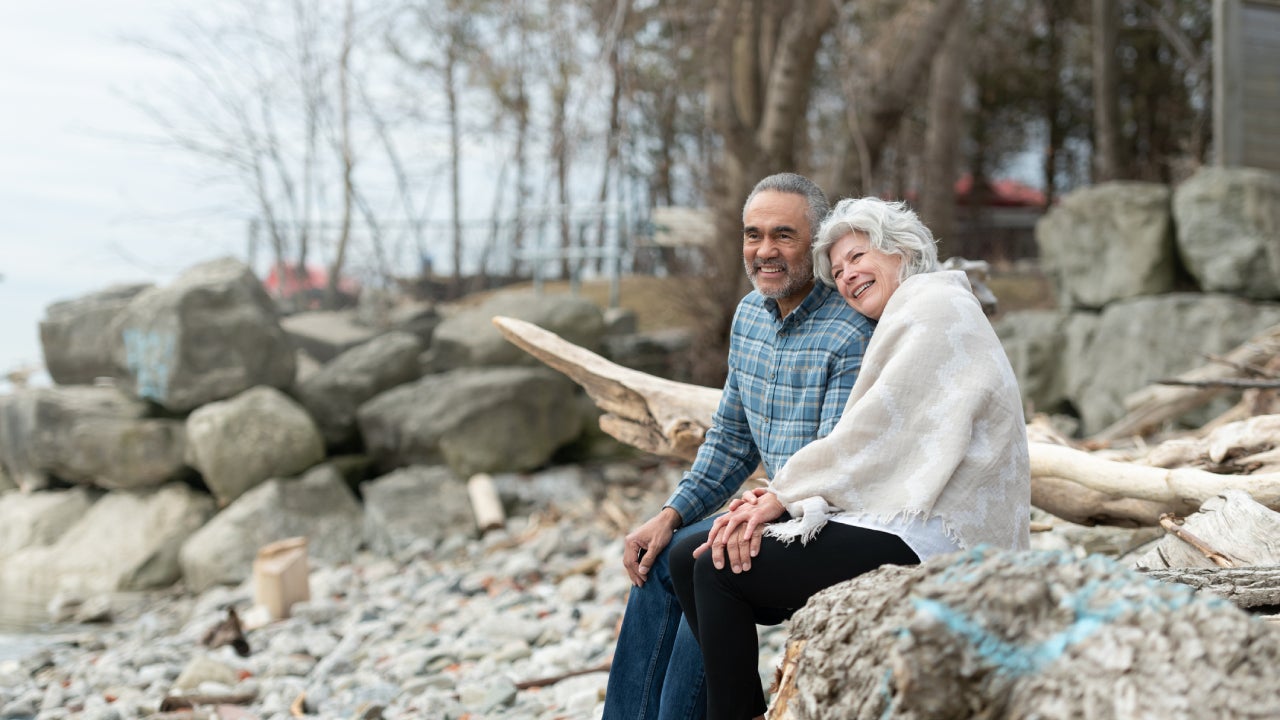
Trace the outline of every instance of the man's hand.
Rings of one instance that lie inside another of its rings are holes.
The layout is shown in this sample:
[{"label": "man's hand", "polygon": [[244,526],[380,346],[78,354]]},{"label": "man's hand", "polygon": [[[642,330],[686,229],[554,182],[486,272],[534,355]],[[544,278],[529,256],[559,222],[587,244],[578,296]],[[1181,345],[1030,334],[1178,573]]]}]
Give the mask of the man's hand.
[{"label": "man's hand", "polygon": [[665,507],[656,515],[625,537],[623,564],[633,584],[642,587],[647,578],[647,574],[658,555],[668,544],[675,530],[681,522],[680,516],[673,508]]},{"label": "man's hand", "polygon": [[724,569],[726,555],[733,573],[740,573],[750,570],[751,559],[758,554],[765,524],[780,517],[785,509],[773,494],[764,490],[755,490],[745,495],[740,503],[735,500],[731,510],[714,522],[706,543],[694,550],[695,557],[711,548],[713,565],[718,569]]}]

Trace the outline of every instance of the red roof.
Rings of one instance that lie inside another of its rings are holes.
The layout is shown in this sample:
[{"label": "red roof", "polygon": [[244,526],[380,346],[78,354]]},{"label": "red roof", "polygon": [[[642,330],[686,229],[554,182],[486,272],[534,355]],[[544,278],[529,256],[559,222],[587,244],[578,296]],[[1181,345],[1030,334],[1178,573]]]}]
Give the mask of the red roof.
[{"label": "red roof", "polygon": [[[990,193],[987,206],[1016,207],[1036,207],[1045,205],[1044,193],[1027,185],[1011,179],[987,180],[987,186]],[[964,204],[972,191],[973,179],[971,174],[967,173],[957,180],[954,187],[957,204]]]}]

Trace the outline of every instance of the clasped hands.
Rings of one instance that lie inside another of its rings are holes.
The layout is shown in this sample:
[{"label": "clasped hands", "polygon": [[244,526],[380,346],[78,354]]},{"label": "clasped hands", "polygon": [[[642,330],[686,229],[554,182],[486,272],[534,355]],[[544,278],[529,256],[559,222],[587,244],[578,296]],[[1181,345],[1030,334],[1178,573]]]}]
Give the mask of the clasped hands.
[{"label": "clasped hands", "polygon": [[707,541],[694,550],[693,554],[696,558],[709,549],[712,553],[712,562],[717,569],[724,569],[727,555],[729,565],[734,573],[750,571],[751,561],[759,552],[764,526],[784,514],[785,508],[773,493],[764,488],[758,488],[745,492],[742,497],[731,502],[728,511],[715,520],[709,532]]}]

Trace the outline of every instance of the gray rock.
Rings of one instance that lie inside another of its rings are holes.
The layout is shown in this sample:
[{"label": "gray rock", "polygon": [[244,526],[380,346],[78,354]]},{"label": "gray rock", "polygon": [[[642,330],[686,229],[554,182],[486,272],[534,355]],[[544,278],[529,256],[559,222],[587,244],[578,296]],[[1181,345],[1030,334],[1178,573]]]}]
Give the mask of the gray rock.
[{"label": "gray rock", "polygon": [[346,351],[325,365],[317,372],[298,384],[297,393],[299,400],[315,420],[328,444],[337,445],[349,441],[356,433],[355,415],[359,405],[384,391],[418,378],[421,374],[418,358],[423,348],[422,342],[412,333],[392,332]]},{"label": "gray rock", "polygon": [[229,400],[211,403],[198,409],[189,416],[186,424],[192,465],[199,470],[209,488],[222,503],[229,502],[269,478],[292,476],[320,462],[324,456],[324,443],[315,422],[298,403],[274,388],[256,387]]},{"label": "gray rock", "polygon": [[24,490],[33,491],[47,486],[52,475],[71,481],[121,486],[158,484],[182,467],[182,436],[173,430],[173,421],[145,420],[147,405],[113,388],[80,386],[23,389],[9,395],[0,396],[0,465],[4,465],[15,482]]},{"label": "gray rock", "polygon": [[1129,394],[1162,378],[1173,376],[1204,364],[1204,353],[1225,353],[1265,329],[1280,322],[1280,304],[1254,302],[1221,295],[1189,294],[1171,294],[1155,297],[1140,298],[1110,305],[1098,318],[1082,350],[1076,351],[1070,338],[1066,346],[1068,395],[1080,413],[1084,434],[1096,433],[1125,414],[1124,398]]},{"label": "gray rock", "polygon": [[112,359],[113,336],[111,332],[112,323],[134,297],[143,291],[152,288],[152,284],[130,284],[113,286],[76,299],[55,303],[45,309],[45,318],[38,324],[46,369],[54,382],[61,384],[91,384],[97,377],[113,377],[116,369]]},{"label": "gray rock", "polygon": [[500,315],[525,320],[557,334],[570,342],[592,350],[599,350],[604,331],[603,315],[599,308],[587,300],[565,295],[545,295],[524,291],[500,292],[478,307],[464,309],[445,319],[435,328],[430,349],[424,357],[424,367],[430,372],[443,372],[463,367],[524,365],[531,366],[540,364],[535,358],[507,341],[492,323],[492,317]]},{"label": "gray rock", "polygon": [[561,374],[534,368],[498,368],[474,370],[458,370],[425,378],[381,394],[360,407],[356,417],[369,454],[384,468],[445,463],[464,478],[479,472],[527,471],[546,463],[557,449],[577,437],[582,429],[572,384]]},{"label": "gray rock", "polygon": [[83,595],[164,587],[180,578],[177,550],[213,513],[212,499],[177,483],[146,491],[113,491],[102,497],[52,545],[31,547],[14,554],[0,568],[0,587],[37,597],[49,598],[60,589]]},{"label": "gray rock", "polygon": [[236,260],[228,258],[195,265],[166,287],[147,290],[135,297],[112,325],[114,363],[125,390],[177,412],[187,412],[206,403],[227,398],[259,384],[285,389],[294,382],[295,360],[292,344],[281,328],[274,305],[249,267]]},{"label": "gray rock", "polygon": [[1280,173],[1250,168],[1205,167],[1176,188],[1173,198],[1173,213],[1177,226],[1177,245],[1187,269],[1205,291],[1229,293],[1255,299],[1280,300]]},{"label": "gray rock", "polygon": [[0,558],[8,557],[25,548],[53,544],[88,511],[95,499],[84,487],[61,491],[47,491],[28,494],[22,493],[11,493],[0,496]]},{"label": "gray rock", "polygon": [[619,365],[664,378],[687,383],[691,375],[690,352],[694,338],[694,331],[684,328],[669,328],[647,332],[607,336],[603,342],[605,355]]},{"label": "gray rock", "polygon": [[218,583],[231,584],[238,583],[251,576],[253,560],[259,548],[274,541],[296,536],[307,536],[309,556],[331,564],[349,561],[361,543],[355,528],[360,526],[362,510],[340,474],[328,464],[315,468],[299,479],[272,479],[245,493],[182,544],[180,556],[182,574],[188,585],[198,591]]},{"label": "gray rock", "polygon": [[447,468],[414,466],[402,469],[361,485],[361,493],[364,499],[364,539],[370,551],[388,556],[398,556],[414,547],[416,541],[423,539],[437,541],[452,535],[470,537],[476,534],[475,518],[471,508],[466,484]]},{"label": "gray rock", "polygon": [[281,319],[280,325],[295,345],[323,364],[328,362],[346,351],[370,341],[382,332],[377,328],[359,323],[353,310],[313,311],[292,314]]},{"label": "gray rock", "polygon": [[1007,314],[993,324],[1017,378],[1023,401],[1036,412],[1058,412],[1067,400],[1064,354],[1065,327],[1069,314],[1059,311],[1026,311]]},{"label": "gray rock", "polygon": [[1171,228],[1170,190],[1163,184],[1128,182],[1108,182],[1079,189],[1063,196],[1060,203],[1037,222],[1035,234],[1043,266],[1058,288],[1060,307],[1097,309],[1117,300],[1167,292],[1174,289],[1175,253]]},{"label": "gray rock", "polygon": [[586,475],[580,466],[572,465],[562,465],[529,474],[501,473],[493,476],[494,484],[508,514],[515,516],[531,514],[536,511],[552,508],[567,508],[594,503],[594,496]]}]

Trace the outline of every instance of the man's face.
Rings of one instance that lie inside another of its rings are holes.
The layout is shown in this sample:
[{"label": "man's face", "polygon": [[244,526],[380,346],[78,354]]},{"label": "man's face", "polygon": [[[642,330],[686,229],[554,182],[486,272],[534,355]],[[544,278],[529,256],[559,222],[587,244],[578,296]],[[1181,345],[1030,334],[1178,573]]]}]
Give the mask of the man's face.
[{"label": "man's face", "polygon": [[753,198],[744,213],[743,246],[744,265],[748,276],[756,290],[766,297],[798,303],[813,286],[813,271],[810,253],[811,231],[808,219],[809,204],[802,195],[774,191],[762,191]]}]

